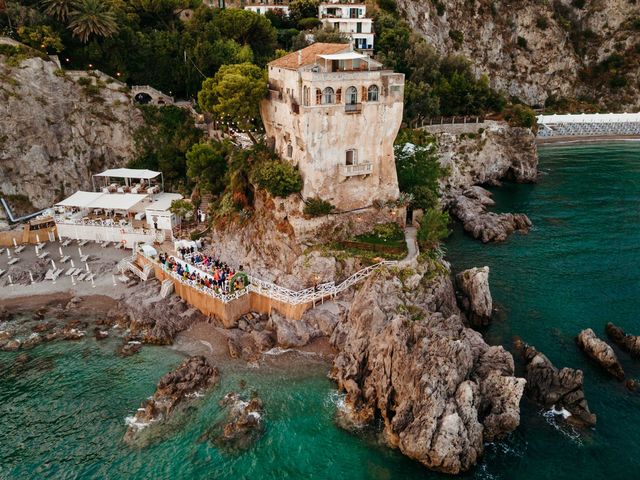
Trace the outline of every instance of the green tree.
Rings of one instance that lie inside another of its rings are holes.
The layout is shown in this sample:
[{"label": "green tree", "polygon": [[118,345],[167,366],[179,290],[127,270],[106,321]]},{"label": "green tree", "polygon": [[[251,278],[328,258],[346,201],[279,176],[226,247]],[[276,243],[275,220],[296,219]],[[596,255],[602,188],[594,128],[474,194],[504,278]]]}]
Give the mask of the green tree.
[{"label": "green tree", "polygon": [[182,199],[180,200],[172,200],[169,210],[173,214],[185,219],[189,219],[193,216],[194,206],[192,203],[187,200]]},{"label": "green tree", "polygon": [[434,141],[425,146],[417,146],[412,144],[396,145],[396,166],[400,191],[413,195],[412,207],[425,210],[438,206],[438,180],[443,176],[444,172],[438,161],[437,150]]},{"label": "green tree", "polygon": [[216,11],[212,21],[212,27],[216,28],[222,37],[234,40],[242,46],[248,45],[251,49],[255,58],[255,62],[260,65],[263,65],[272,57],[277,45],[277,37],[276,30],[268,19],[264,16],[247,10],[235,9],[223,9]]},{"label": "green tree", "polygon": [[57,53],[61,52],[64,47],[58,33],[53,30],[50,26],[44,25],[39,25],[32,27],[27,27],[23,26],[18,28],[17,31],[20,41],[36,49],[47,51],[53,50]]},{"label": "green tree", "polygon": [[80,0],[79,2],[75,2],[69,16],[69,22],[68,27],[72,32],[73,36],[78,38],[82,43],[87,43],[92,36],[105,37],[111,37],[118,29],[115,13],[110,7],[109,4],[101,0]]},{"label": "green tree", "polygon": [[258,120],[260,115],[259,108],[260,101],[266,96],[268,90],[265,72],[259,67],[250,63],[223,65],[213,78],[209,78],[203,82],[201,90],[198,95],[199,106],[204,110],[212,113],[218,118],[228,118],[235,122],[241,129],[249,130],[253,128]]},{"label": "green tree", "polygon": [[296,23],[303,19],[308,18],[318,18],[318,10],[319,2],[316,0],[292,0],[289,4],[289,15],[290,19]]},{"label": "green tree", "polygon": [[449,234],[448,223],[449,225],[449,218],[448,213],[442,211],[438,208],[430,208],[425,211],[417,233],[417,239],[419,244],[422,249],[427,250],[432,249],[437,247],[441,241],[445,239]]},{"label": "green tree", "polygon": [[289,163],[277,160],[265,162],[257,166],[255,170],[254,179],[259,186],[265,189],[274,196],[281,197],[286,197],[290,195],[301,191],[303,184],[299,171]]},{"label": "green tree", "polygon": [[221,193],[225,187],[225,176],[227,168],[227,157],[230,152],[230,143],[226,142],[202,143],[194,144],[186,154],[187,174],[189,179],[196,182],[202,189],[207,190],[215,194]]},{"label": "green tree", "polygon": [[46,14],[53,17],[62,22],[66,22],[75,4],[76,0],[42,0],[41,4]]}]

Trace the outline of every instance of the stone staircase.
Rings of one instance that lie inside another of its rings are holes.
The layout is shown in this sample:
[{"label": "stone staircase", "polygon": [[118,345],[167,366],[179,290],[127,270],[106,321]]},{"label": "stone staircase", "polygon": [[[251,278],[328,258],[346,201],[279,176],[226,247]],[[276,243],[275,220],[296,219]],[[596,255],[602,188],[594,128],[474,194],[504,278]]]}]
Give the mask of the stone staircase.
[{"label": "stone staircase", "polygon": [[207,194],[202,195],[199,209],[204,212],[207,216],[208,218],[209,214],[209,210],[210,204],[212,200],[212,195],[209,193],[205,193]]}]

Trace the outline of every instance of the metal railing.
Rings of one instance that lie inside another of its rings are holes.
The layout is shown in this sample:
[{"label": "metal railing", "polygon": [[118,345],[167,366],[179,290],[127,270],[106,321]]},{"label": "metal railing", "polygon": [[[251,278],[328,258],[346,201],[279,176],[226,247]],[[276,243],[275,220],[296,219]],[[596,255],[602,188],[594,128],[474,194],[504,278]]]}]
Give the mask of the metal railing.
[{"label": "metal railing", "polygon": [[326,298],[335,296],[368,277],[377,270],[383,267],[397,266],[399,262],[385,260],[365,268],[353,274],[338,285],[333,282],[329,282],[298,291],[292,290],[250,275],[246,276],[250,283],[244,288],[228,294],[217,292],[194,281],[184,278],[160,263],[156,260],[143,252],[138,252],[149,261],[158,266],[170,276],[179,282],[226,304],[235,300],[251,292],[292,305],[298,305],[320,301]]}]

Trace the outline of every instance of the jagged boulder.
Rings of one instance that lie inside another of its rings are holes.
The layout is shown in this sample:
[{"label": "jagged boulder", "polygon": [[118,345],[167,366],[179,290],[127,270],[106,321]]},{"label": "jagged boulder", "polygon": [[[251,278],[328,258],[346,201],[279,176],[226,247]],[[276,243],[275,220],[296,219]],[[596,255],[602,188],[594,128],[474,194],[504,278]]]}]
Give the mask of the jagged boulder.
[{"label": "jagged boulder", "polygon": [[526,378],[527,382],[525,392],[528,397],[537,403],[547,408],[555,407],[556,410],[566,409],[572,415],[567,419],[575,424],[582,426],[594,426],[596,422],[596,415],[590,412],[587,401],[584,395],[583,384],[584,375],[582,371],[568,368],[557,369],[545,355],[537,351],[534,347],[525,345],[521,352],[525,361],[527,374]]},{"label": "jagged boulder", "polygon": [[610,322],[608,322],[605,328],[606,333],[611,340],[624,350],[631,354],[633,357],[640,358],[640,336],[627,335],[624,330]]},{"label": "jagged boulder", "polygon": [[490,270],[488,266],[480,268],[476,267],[463,271],[456,275],[456,284],[459,294],[459,305],[466,315],[471,324],[476,326],[489,324],[492,316],[493,307],[491,294],[489,286],[489,276]]},{"label": "jagged boulder", "polygon": [[476,186],[467,189],[452,198],[451,211],[463,224],[464,229],[475,238],[480,240],[484,243],[505,241],[510,235],[516,231],[527,234],[532,224],[528,217],[524,214],[502,213],[487,212],[487,206],[494,204],[490,192],[480,187]]},{"label": "jagged boulder", "polygon": [[140,430],[152,423],[164,421],[180,406],[198,393],[216,384],[219,379],[219,372],[217,368],[211,365],[204,356],[194,356],[185,359],[176,369],[163,376],[159,381],[154,395],[149,399],[144,401],[131,421],[124,438],[129,442],[133,441]]},{"label": "jagged boulder", "polygon": [[366,424],[382,418],[385,442],[434,470],[455,474],[470,469],[482,454],[485,443],[498,439],[518,426],[520,417],[519,404],[526,380],[514,377],[513,357],[501,347],[487,345],[479,333],[465,326],[457,314],[447,315],[430,310],[426,293],[433,288],[429,280],[420,281],[418,290],[405,289],[400,279],[387,272],[368,279],[356,295],[345,320],[339,323],[332,337],[341,350],[334,361],[331,376],[346,395],[345,410],[340,414],[352,423]]},{"label": "jagged boulder", "polygon": [[620,381],[624,381],[625,375],[624,370],[620,364],[612,347],[596,336],[592,329],[588,328],[580,332],[577,337],[577,341],[578,345],[587,355],[593,359],[611,375]]}]

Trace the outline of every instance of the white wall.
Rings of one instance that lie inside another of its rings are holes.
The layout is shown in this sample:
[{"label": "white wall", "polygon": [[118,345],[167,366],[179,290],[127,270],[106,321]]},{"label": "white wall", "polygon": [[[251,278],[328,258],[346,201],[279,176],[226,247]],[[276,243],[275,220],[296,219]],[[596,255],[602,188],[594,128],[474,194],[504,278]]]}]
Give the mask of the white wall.
[{"label": "white wall", "polygon": [[133,248],[134,243],[153,243],[155,239],[155,232],[146,233],[141,229],[136,230],[128,229],[123,233],[121,228],[115,227],[107,227],[91,225],[83,225],[63,224],[57,223],[57,230],[60,237],[67,238],[102,242],[107,241],[120,243],[124,239],[126,243],[125,248]]}]

